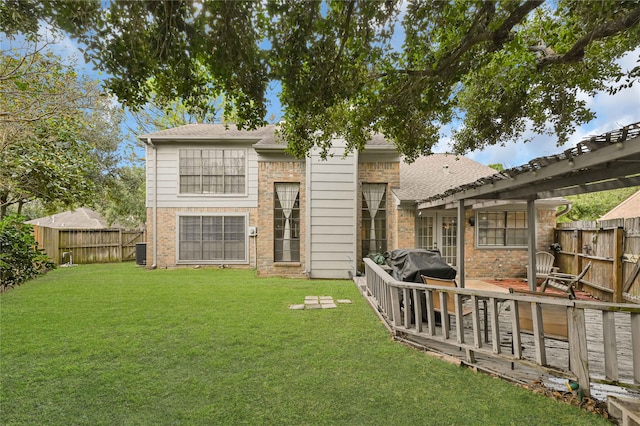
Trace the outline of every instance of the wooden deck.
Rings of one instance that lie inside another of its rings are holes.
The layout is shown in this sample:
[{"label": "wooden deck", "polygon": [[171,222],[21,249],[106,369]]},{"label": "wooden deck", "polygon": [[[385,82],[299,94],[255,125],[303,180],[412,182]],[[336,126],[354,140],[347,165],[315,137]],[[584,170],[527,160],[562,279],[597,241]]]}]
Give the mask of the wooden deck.
[{"label": "wooden deck", "polygon": [[[428,315],[417,325],[413,316],[404,314],[401,321],[396,317],[395,321],[387,319],[379,307],[389,302],[377,300],[370,292],[365,277],[356,277],[356,282],[363,295],[386,323],[394,336],[399,340],[489,373],[518,383],[527,384],[538,382],[563,387],[566,378],[575,379],[575,368],[571,369],[569,358],[570,353],[568,340],[559,340],[518,332],[517,336],[520,340],[521,354],[513,352],[513,300],[502,300],[499,294],[494,300],[481,297],[466,297],[463,307],[475,309],[474,315],[462,316],[462,327],[458,328],[456,315],[450,315],[451,337],[439,321],[429,324]],[[595,309],[581,309],[584,313],[588,372],[593,396],[603,400],[609,394],[640,398],[640,387],[637,380],[637,371],[638,353],[634,362],[631,317],[628,312],[620,313]],[[480,294],[486,296],[496,282],[479,282],[471,285],[479,289]],[[619,383],[625,386],[599,386],[599,382],[614,384]],[[540,340],[544,348],[541,361]],[[464,335],[460,337],[456,335],[458,329]],[[612,346],[614,350],[602,350]],[[511,286],[508,282],[500,285]],[[435,291],[431,297],[437,297]]]}]

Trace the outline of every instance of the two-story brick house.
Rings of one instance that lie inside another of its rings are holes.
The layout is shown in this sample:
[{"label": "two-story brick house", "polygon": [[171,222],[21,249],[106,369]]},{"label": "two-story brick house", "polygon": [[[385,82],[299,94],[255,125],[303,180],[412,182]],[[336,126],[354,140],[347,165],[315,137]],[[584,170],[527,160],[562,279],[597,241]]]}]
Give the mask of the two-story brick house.
[{"label": "two-story brick house", "polygon": [[[193,124],[141,136],[147,147],[147,266],[159,268],[204,265],[256,268],[259,276],[280,276],[320,278],[347,278],[358,270],[361,258],[372,252],[383,252],[397,248],[439,248],[448,262],[455,265],[455,212],[418,210],[416,201],[453,187],[493,174],[494,170],[468,159],[441,154],[420,158],[412,164],[403,163],[394,146],[380,136],[373,137],[363,152],[344,155],[344,140],[334,139],[331,155],[323,160],[315,149],[302,161],[286,154],[285,145],[277,142],[273,125],[250,131],[240,131],[236,127],[213,124]],[[474,238],[467,238],[476,250],[477,262],[467,260],[466,268],[476,276],[492,276],[498,263],[505,268],[505,275],[524,275],[524,264],[514,261],[518,252],[526,260],[526,243],[521,239],[523,207],[496,204],[479,211],[468,211],[468,218],[479,216],[477,224],[490,224]],[[556,202],[540,206],[539,214],[540,246],[551,242]],[[501,242],[498,234],[506,235]]]}]

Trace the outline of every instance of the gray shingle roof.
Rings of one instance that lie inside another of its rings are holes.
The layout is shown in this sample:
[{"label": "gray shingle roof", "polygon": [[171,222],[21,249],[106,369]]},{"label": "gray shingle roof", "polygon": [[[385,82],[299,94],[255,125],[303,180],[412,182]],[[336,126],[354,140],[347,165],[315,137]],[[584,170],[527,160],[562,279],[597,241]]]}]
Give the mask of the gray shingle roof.
[{"label": "gray shingle roof", "polygon": [[[202,141],[207,140],[240,140],[255,141],[254,146],[259,149],[285,149],[286,145],[275,133],[278,125],[269,125],[253,130],[239,130],[235,124],[190,124],[139,136],[139,139],[145,141],[150,138],[155,142],[161,141],[198,140]],[[382,149],[386,148],[395,150],[394,145],[385,139],[383,135],[376,132],[366,146],[373,149]]]},{"label": "gray shingle roof", "polygon": [[235,124],[190,124],[139,136],[139,139],[144,140],[150,138],[156,141],[161,140],[190,140],[197,139],[201,140],[210,139],[238,139],[267,141],[274,138],[274,132],[277,125],[268,125],[254,130],[238,129]]},{"label": "gray shingle roof", "polygon": [[495,174],[497,171],[465,157],[446,154],[432,154],[434,155],[418,157],[413,164],[400,163],[400,188],[393,189],[396,196],[402,201],[411,201],[425,199],[442,193],[452,188],[475,181],[480,178]]}]

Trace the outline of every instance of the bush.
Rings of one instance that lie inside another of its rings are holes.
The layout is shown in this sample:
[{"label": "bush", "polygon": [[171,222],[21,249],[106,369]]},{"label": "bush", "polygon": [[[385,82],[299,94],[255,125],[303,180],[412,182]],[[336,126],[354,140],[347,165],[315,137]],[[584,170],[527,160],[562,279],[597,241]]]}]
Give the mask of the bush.
[{"label": "bush", "polygon": [[32,233],[32,226],[23,223],[24,217],[16,215],[9,215],[0,220],[0,291],[3,291],[10,287],[16,286],[54,267],[53,263],[41,250],[37,248],[37,243]]}]

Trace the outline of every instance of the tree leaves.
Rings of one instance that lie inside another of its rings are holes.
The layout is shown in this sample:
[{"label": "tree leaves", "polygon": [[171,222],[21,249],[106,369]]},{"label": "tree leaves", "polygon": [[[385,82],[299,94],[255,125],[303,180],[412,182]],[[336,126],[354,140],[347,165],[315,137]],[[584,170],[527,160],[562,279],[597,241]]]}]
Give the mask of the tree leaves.
[{"label": "tree leaves", "polygon": [[0,58],[0,147],[0,218],[6,214],[8,206],[17,205],[19,211],[23,204],[37,200],[51,210],[78,204],[91,205],[94,200],[95,188],[103,184],[118,161],[116,150],[121,139],[120,128],[120,113],[114,109],[97,84],[84,79],[79,79],[73,68],[62,65],[59,57],[28,44],[23,51],[2,51]]},{"label": "tree leaves", "polygon": [[[168,105],[180,98],[188,110],[213,109],[214,100],[225,97],[224,116],[234,113],[240,127],[254,128],[265,123],[265,90],[272,81],[280,84],[284,114],[280,132],[291,154],[304,157],[314,145],[327,154],[333,136],[346,138],[349,150],[361,150],[373,132],[380,132],[393,141],[408,161],[429,152],[440,139],[443,126],[455,125],[451,150],[458,154],[522,138],[526,129],[556,134],[561,145],[577,126],[594,118],[582,98],[604,89],[612,93],[631,86],[638,78],[638,69],[625,74],[615,61],[640,46],[640,6],[637,1],[520,0],[498,1],[461,0],[447,1],[326,1],[200,2],[195,0],[116,2],[87,1],[75,3],[81,12],[74,14],[65,2],[26,0],[15,11],[1,8],[0,28],[33,32],[34,22],[27,14],[48,19],[86,44],[86,58],[112,76],[107,82],[108,89],[133,110],[143,107],[151,97]],[[393,37],[402,25],[403,42]]]}]

